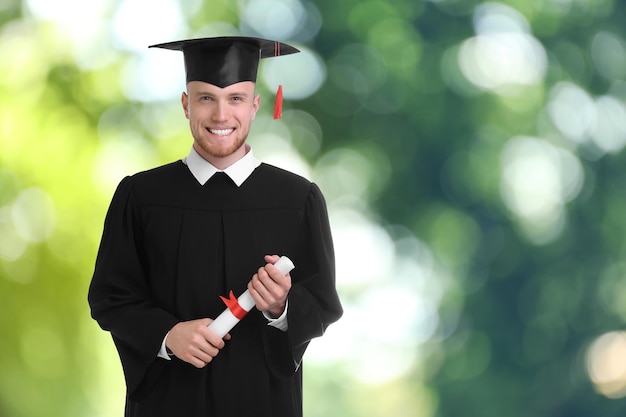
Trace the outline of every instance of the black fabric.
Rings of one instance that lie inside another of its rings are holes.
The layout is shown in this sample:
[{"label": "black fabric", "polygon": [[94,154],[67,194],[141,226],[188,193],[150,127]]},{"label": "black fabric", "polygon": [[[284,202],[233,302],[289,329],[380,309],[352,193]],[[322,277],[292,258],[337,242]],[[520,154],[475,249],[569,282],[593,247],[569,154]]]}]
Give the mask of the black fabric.
[{"label": "black fabric", "polygon": [[[202,187],[181,161],[125,178],[119,185],[108,211],[88,298],[93,316],[104,330],[110,331],[120,356],[127,385],[126,417],[245,417],[249,416],[286,417],[302,415],[302,368],[299,364],[310,340],[323,334],[327,326],[341,316],[342,310],[335,288],[333,248],[324,198],[316,185],[293,174],[262,163],[239,188],[223,175],[214,176]],[[289,331],[283,332],[270,326],[255,308],[230,332],[232,338],[207,367],[198,369],[174,357],[169,361],[157,357],[164,336],[177,322],[206,317],[215,318],[225,308],[219,297],[232,289],[236,295],[242,293],[267,254],[288,255],[294,263],[288,313]]]},{"label": "black fabric", "polygon": [[215,85],[221,88],[243,81],[256,81],[259,62],[260,59],[297,53],[299,50],[289,45],[280,42],[251,37],[215,37],[184,40],[165,43],[150,46],[164,49],[179,50],[183,52],[186,72],[186,81],[201,81]]}]

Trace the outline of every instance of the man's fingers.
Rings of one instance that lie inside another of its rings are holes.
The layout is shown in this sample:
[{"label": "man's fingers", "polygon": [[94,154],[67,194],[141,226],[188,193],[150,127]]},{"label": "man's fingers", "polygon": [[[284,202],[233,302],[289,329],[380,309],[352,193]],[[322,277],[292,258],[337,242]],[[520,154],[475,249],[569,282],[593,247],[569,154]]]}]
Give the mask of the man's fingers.
[{"label": "man's fingers", "polygon": [[268,304],[266,303],[265,298],[257,289],[260,285],[259,283],[255,284],[252,279],[248,285],[248,289],[252,297],[255,301],[256,307],[259,311],[264,311],[268,308]]},{"label": "man's fingers", "polygon": [[267,263],[273,264],[277,262],[280,258],[280,256],[276,255],[265,255],[265,257],[264,258]]},{"label": "man's fingers", "polygon": [[201,319],[178,323],[170,332],[167,339],[167,345],[177,357],[184,361],[189,363],[198,368],[202,368],[212,361],[213,359],[225,345],[225,341],[214,332],[207,327],[213,321],[210,319]]}]

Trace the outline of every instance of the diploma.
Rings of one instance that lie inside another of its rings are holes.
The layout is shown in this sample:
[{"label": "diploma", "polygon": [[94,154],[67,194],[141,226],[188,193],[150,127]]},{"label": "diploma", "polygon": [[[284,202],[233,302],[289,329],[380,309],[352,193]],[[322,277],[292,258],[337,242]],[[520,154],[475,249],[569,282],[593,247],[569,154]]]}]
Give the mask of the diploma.
[{"label": "diploma", "polygon": [[[247,289],[239,298],[235,297],[231,290],[228,298],[221,296],[219,297],[223,300],[227,307],[208,327],[222,338],[255,306],[254,300]],[[295,266],[287,256],[282,256],[274,265],[282,274],[287,275]]]}]

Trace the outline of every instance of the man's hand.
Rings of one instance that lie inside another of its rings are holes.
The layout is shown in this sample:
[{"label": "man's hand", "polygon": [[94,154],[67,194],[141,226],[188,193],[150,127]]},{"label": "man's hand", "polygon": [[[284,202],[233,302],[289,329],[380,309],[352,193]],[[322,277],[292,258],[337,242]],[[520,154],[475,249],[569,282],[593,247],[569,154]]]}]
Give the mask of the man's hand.
[{"label": "man's hand", "polygon": [[267,312],[274,318],[279,317],[283,312],[286,304],[287,296],[291,287],[291,278],[289,274],[283,275],[274,265],[280,257],[277,255],[266,255],[264,260],[268,263],[263,267],[259,268],[258,272],[254,275],[248,285],[248,289],[256,304],[256,308],[260,311]]},{"label": "man's hand", "polygon": [[[214,320],[207,318],[177,323],[170,331],[166,340],[166,345],[176,357],[193,365],[198,368],[202,368],[212,361],[214,357],[218,354],[220,349],[224,347],[225,343],[217,334],[207,327]],[[231,339],[228,333],[223,339],[227,340]]]}]

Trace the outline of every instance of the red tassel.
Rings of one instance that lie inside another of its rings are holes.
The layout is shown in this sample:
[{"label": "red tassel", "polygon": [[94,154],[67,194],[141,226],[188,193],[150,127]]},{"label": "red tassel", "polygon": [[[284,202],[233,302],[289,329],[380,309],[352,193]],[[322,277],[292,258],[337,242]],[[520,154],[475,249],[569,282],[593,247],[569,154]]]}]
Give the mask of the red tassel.
[{"label": "red tassel", "polygon": [[280,119],[282,116],[282,110],[283,98],[282,85],[279,85],[278,88],[276,95],[276,98],[274,110],[274,119]]}]

